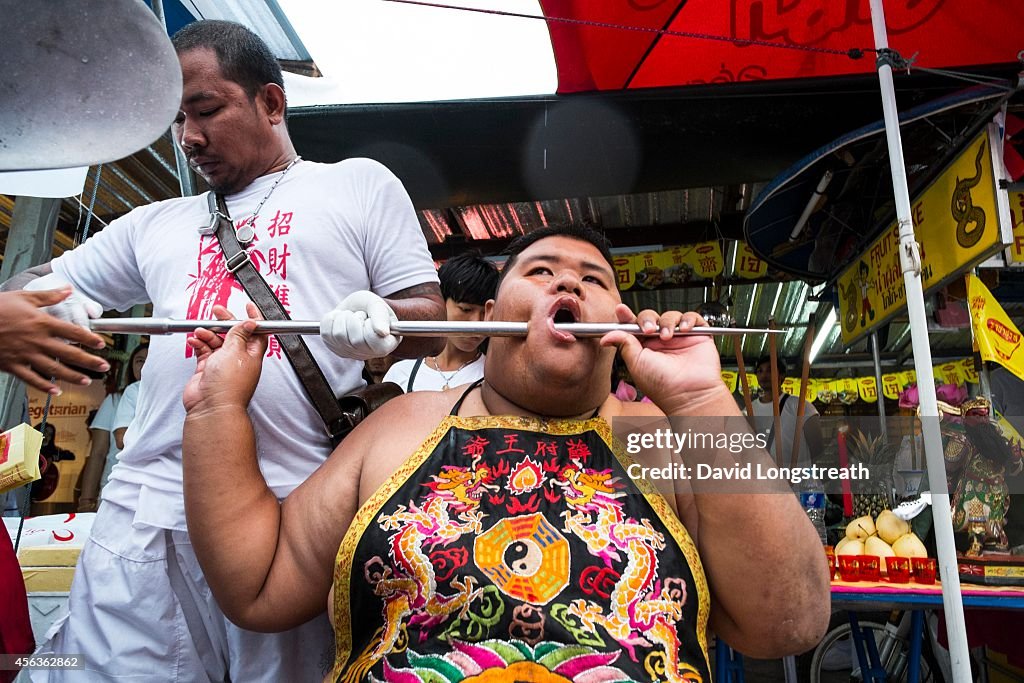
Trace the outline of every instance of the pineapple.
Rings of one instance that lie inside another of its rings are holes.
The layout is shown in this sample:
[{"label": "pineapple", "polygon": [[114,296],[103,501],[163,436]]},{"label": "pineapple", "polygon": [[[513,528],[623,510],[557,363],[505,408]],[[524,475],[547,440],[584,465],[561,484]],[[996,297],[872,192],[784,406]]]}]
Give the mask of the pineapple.
[{"label": "pineapple", "polygon": [[875,519],[883,510],[891,509],[893,502],[892,466],[899,448],[896,444],[887,444],[881,436],[870,440],[863,432],[858,432],[848,439],[851,460],[855,463],[862,464],[868,468],[871,477],[866,481],[858,482],[858,489],[853,497],[854,509],[854,517],[870,515]]}]

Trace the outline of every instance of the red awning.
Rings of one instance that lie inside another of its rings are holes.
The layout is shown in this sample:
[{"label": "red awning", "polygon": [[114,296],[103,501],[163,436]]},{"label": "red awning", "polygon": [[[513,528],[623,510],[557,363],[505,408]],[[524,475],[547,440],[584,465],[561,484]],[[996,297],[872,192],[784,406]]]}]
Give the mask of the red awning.
[{"label": "red awning", "polygon": [[[872,72],[876,66],[867,0],[621,0],[540,0],[550,31],[558,72],[558,93],[846,75]],[[945,68],[1014,63],[1023,48],[1024,4],[1021,0],[888,0],[885,4],[890,46],[908,59],[917,52],[916,67]],[[849,50],[864,50],[862,59],[850,59]]]}]

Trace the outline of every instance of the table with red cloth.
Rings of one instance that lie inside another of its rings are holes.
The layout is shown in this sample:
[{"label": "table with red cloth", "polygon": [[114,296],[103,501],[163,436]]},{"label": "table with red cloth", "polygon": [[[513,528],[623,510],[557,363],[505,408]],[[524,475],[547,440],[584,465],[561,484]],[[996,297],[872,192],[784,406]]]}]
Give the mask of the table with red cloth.
[{"label": "table with red cloth", "polygon": [[[1006,655],[1008,664],[1024,668],[1024,652],[1020,647],[1020,635],[1024,630],[1024,587],[978,585],[961,583],[969,647],[984,645]],[[895,584],[884,581],[872,582],[846,582],[837,580],[832,582],[832,608],[855,611],[899,609],[936,609],[940,617],[939,642],[947,647],[942,611],[942,589],[940,581],[932,585],[910,584]]]}]

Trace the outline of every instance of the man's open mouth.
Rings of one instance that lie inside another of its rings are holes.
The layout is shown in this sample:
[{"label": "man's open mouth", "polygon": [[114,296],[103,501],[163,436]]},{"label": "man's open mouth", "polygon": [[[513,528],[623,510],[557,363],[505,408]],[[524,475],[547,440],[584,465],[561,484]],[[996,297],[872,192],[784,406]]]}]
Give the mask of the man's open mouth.
[{"label": "man's open mouth", "polygon": [[581,313],[578,300],[573,297],[563,297],[554,302],[549,310],[547,318],[549,329],[554,337],[559,341],[567,343],[576,342],[575,336],[570,333],[559,330],[555,328],[555,324],[575,323],[580,321],[581,317]]}]

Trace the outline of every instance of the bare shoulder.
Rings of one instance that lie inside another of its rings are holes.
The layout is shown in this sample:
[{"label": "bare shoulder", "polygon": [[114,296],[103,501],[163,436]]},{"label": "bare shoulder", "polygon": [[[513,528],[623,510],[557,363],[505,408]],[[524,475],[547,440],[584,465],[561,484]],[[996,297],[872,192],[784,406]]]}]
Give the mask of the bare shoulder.
[{"label": "bare shoulder", "polygon": [[450,410],[455,399],[448,397],[448,392],[424,392],[406,393],[389,401],[368,416],[345,440],[337,449],[343,453],[357,449],[364,449],[368,444],[373,444],[376,450],[400,450],[404,444],[414,441],[418,444],[430,433]]},{"label": "bare shoulder", "polygon": [[370,415],[345,439],[331,458],[354,458],[360,462],[359,499],[361,503],[380,487],[419,447],[449,413],[458,396],[453,392],[423,392],[405,394],[389,401]]}]

